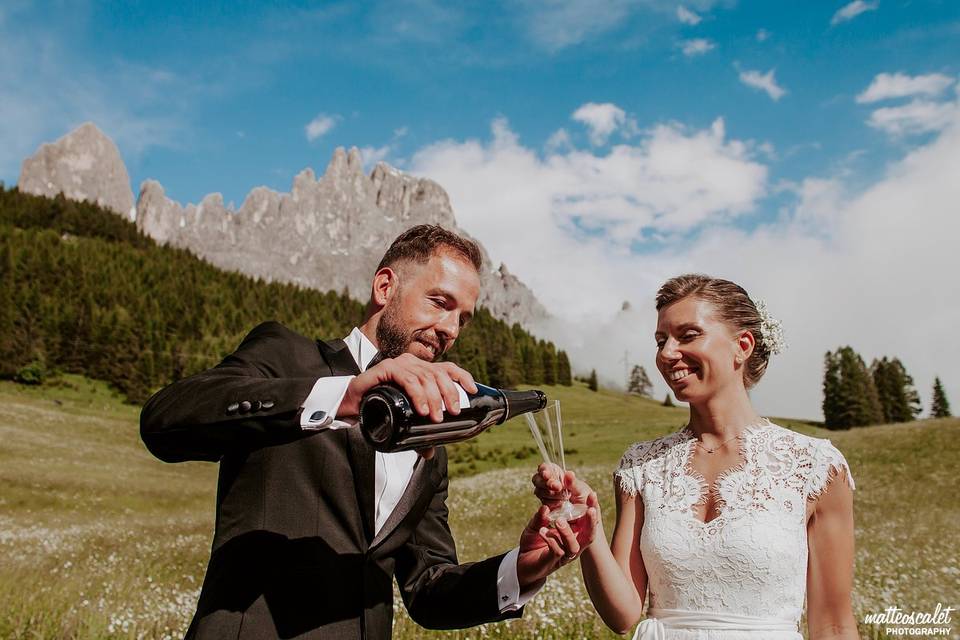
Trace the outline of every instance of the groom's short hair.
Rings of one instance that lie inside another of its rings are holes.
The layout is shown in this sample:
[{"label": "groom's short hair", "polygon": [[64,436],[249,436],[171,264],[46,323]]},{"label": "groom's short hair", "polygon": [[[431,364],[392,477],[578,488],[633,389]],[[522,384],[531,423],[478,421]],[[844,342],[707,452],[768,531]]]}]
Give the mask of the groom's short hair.
[{"label": "groom's short hair", "polygon": [[396,263],[407,260],[419,263],[426,263],[441,250],[447,250],[473,265],[478,272],[482,270],[483,258],[478,245],[473,241],[438,225],[422,224],[410,228],[399,235],[390,245],[379,264],[377,270],[392,266]]}]

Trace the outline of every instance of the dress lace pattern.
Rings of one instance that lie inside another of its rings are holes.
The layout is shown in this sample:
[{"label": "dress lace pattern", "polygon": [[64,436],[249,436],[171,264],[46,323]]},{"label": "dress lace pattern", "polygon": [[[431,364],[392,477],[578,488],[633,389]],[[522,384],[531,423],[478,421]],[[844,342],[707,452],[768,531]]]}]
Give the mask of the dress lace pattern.
[{"label": "dress lace pattern", "polygon": [[[630,495],[640,495],[644,506],[644,520],[639,543],[648,578],[651,608],[730,613],[761,618],[776,618],[799,623],[804,605],[807,563],[806,501],[817,499],[837,473],[845,473],[849,486],[855,486],[846,459],[829,440],[805,436],[765,420],[746,428],[738,439],[742,463],[722,473],[711,488],[689,464],[697,441],[689,427],[654,440],[633,444],[625,453],[616,472],[620,488]],[[728,640],[765,637],[774,640],[801,639],[798,632],[667,629],[667,637],[678,640],[714,638]],[[695,508],[710,497],[714,498],[717,516],[705,523],[698,518]]]}]

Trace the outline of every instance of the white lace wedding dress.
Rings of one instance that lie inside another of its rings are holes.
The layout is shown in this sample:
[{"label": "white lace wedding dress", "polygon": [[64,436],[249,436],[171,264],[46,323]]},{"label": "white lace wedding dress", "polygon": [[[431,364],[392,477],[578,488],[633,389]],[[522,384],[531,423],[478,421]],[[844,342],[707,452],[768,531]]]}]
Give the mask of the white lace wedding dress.
[{"label": "white lace wedding dress", "polygon": [[[801,640],[798,625],[804,606],[807,567],[806,502],[819,496],[836,472],[845,471],[851,488],[854,482],[845,458],[828,440],[805,436],[765,420],[746,429],[738,439],[742,463],[720,474],[712,488],[688,464],[697,441],[689,427],[654,440],[633,444],[624,454],[616,474],[622,488],[631,495],[640,494],[644,505],[644,521],[639,542],[647,574],[650,599],[648,615],[637,628],[635,638],[646,640],[739,640],[744,639]],[[706,523],[699,519],[693,507],[706,501],[709,491],[716,501],[718,516]]]}]

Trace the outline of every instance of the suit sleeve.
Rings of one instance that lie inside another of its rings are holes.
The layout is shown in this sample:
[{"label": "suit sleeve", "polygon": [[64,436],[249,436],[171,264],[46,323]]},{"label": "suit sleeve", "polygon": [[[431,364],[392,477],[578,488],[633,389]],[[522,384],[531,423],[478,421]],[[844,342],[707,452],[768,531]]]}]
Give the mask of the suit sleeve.
[{"label": "suit sleeve", "polygon": [[440,448],[437,453],[443,466],[442,481],[421,521],[397,557],[396,574],[402,598],[412,619],[423,627],[433,629],[458,629],[522,616],[522,608],[501,613],[498,598],[498,574],[504,554],[473,563],[458,564],[455,543],[448,525],[446,455]]},{"label": "suit sleeve", "polygon": [[297,357],[298,339],[306,340],[275,322],[266,322],[253,329],[234,352],[213,368],[175,382],[153,395],[143,407],[140,419],[141,436],[147,448],[157,457],[167,462],[194,460],[217,461],[229,452],[291,442],[313,434],[301,429],[299,416],[301,405],[317,381],[316,377],[285,377],[284,360]]}]

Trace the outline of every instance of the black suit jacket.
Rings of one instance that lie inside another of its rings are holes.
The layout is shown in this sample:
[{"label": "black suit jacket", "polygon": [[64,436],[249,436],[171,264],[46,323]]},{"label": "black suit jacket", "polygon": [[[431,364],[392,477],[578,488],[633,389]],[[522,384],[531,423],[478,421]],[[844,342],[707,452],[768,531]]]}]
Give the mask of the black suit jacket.
[{"label": "black suit jacket", "polygon": [[151,397],[141,413],[141,437],[150,451],[164,461],[204,460],[220,462],[215,535],[196,614],[187,633],[187,638],[389,638],[392,625],[392,579],[396,576],[405,605],[414,621],[427,628],[459,628],[522,615],[518,612],[499,613],[496,582],[502,555],[474,563],[459,564],[447,519],[447,458],[441,447],[431,461],[419,459],[404,495],[379,534],[374,535],[374,452],[357,428],[309,434],[300,429],[300,408],[319,377],[360,373],[343,340],[313,341],[273,321],[258,325],[235,351],[214,368],[176,382]]}]

